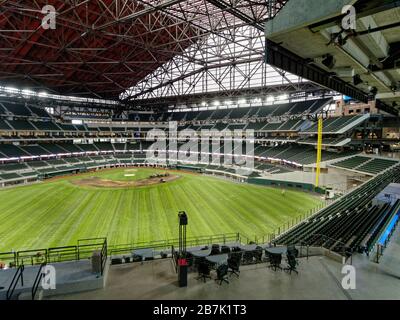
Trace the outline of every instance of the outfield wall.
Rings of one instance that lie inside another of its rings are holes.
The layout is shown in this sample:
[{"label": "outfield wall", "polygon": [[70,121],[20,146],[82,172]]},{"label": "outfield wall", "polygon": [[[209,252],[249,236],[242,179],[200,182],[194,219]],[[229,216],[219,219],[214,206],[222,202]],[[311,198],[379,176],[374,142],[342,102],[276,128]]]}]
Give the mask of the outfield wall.
[{"label": "outfield wall", "polygon": [[322,194],[325,194],[325,189],[318,187],[314,187],[316,186],[312,184],[296,182],[286,181],[275,180],[259,178],[248,178],[247,182],[252,184],[268,186],[277,187],[288,188],[292,188],[301,190],[305,191],[314,192]]}]

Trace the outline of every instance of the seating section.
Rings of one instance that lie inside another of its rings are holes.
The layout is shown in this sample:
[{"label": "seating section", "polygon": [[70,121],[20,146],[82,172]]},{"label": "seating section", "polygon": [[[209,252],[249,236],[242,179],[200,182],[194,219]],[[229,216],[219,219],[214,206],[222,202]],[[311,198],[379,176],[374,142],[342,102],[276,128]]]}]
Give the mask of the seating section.
[{"label": "seating section", "polygon": [[357,170],[360,171],[375,174],[381,173],[383,171],[393,166],[398,163],[398,161],[385,159],[374,159],[370,161],[363,165],[358,167]]},{"label": "seating section", "polygon": [[[30,110],[22,103],[16,103],[4,102],[0,102],[0,103],[5,111],[14,115],[19,116],[23,116],[28,117],[32,116],[32,114]],[[0,112],[3,113],[5,112]]]},{"label": "seating section", "polygon": [[76,145],[71,143],[63,143],[61,144],[57,144],[58,147],[63,149],[67,151],[67,152],[74,153],[81,153],[85,152]]},{"label": "seating section", "polygon": [[1,155],[1,154],[8,158],[14,158],[30,156],[20,148],[18,146],[11,144],[1,144],[0,147],[0,157]]},{"label": "seating section", "polygon": [[[135,143],[135,137],[142,137],[152,127],[139,124],[125,124],[121,122],[113,122],[118,124],[103,123],[82,124],[63,123],[53,117],[41,106],[8,101],[6,97],[0,99],[0,141],[0,159],[10,158],[63,156],[94,155],[100,153],[121,153],[145,150],[153,143],[143,142]],[[305,120],[307,115],[315,113],[329,103],[332,98],[241,108],[225,108],[209,110],[157,113],[147,112],[134,112],[129,116],[131,120],[142,122],[167,121],[171,120],[179,121],[179,129],[192,129],[198,132],[204,129],[232,130],[239,129],[251,129],[256,131],[255,135],[257,143],[261,144],[266,142],[277,145],[268,147],[256,145],[255,154],[263,162],[276,162],[285,167],[261,170],[267,173],[280,173],[293,169],[287,167],[295,167],[315,164],[316,160],[315,140],[314,136],[315,124],[305,131],[306,137],[298,141],[299,137],[296,133],[302,133],[303,129],[310,124],[310,120]],[[354,166],[353,169],[373,175],[392,166],[393,162],[376,160],[367,162],[338,164],[337,166]],[[324,123],[324,132],[337,132],[364,116],[347,116],[326,119]],[[336,152],[322,150],[322,161],[326,161],[356,155],[358,152],[350,151]],[[323,143],[333,145],[340,142],[347,138],[339,137],[330,138],[324,137]],[[210,153],[225,153],[220,145],[214,151],[210,145]],[[83,144],[73,144],[72,141],[79,139]],[[116,143],[124,138],[128,138],[128,142]],[[86,145],[85,141],[96,141]]]},{"label": "seating section", "polygon": [[357,156],[341,161],[332,164],[332,166],[341,168],[345,169],[354,170],[370,174],[378,174],[382,172],[399,163],[398,160],[385,159],[379,158],[375,158],[359,156]]},{"label": "seating section", "polygon": [[[322,144],[322,145],[333,146],[342,146],[347,144],[348,142],[346,143],[342,143],[346,141],[345,140],[349,141],[350,140],[346,137],[341,137],[329,138],[323,137]],[[311,137],[307,137],[309,138],[302,138],[295,141],[300,144],[304,144],[317,145],[318,143],[317,138]]]},{"label": "seating section", "polygon": [[68,132],[72,132],[77,131],[77,128],[73,125],[71,124],[61,123],[57,125],[64,131]]},{"label": "seating section", "polygon": [[47,143],[45,144],[40,144],[40,147],[47,151],[50,154],[55,154],[53,155],[60,154],[68,154],[69,152],[61,147],[55,144]]},{"label": "seating section", "polygon": [[255,163],[255,168],[258,170],[260,170],[266,173],[273,174],[278,174],[292,172],[293,170],[291,169],[278,166],[266,163],[258,162]]},{"label": "seating section", "polygon": [[295,130],[300,126],[303,121],[298,119],[293,119],[295,120],[289,120],[284,123],[278,128],[280,132],[281,131],[290,131]]},{"label": "seating section", "polygon": [[378,241],[380,236],[385,233],[386,228],[394,216],[400,212],[400,199],[398,199],[392,207],[387,210],[379,217],[375,220],[371,229],[367,234],[364,234],[364,237],[359,246],[360,251],[370,252]]},{"label": "seating section", "polygon": [[0,181],[3,180],[12,180],[19,179],[22,177],[19,174],[15,173],[3,173],[1,174],[0,175]]},{"label": "seating section", "polygon": [[1,171],[9,172],[18,171],[22,170],[27,169],[26,165],[23,163],[15,163],[11,164],[5,164],[1,165]]},{"label": "seating section", "polygon": [[[359,118],[363,116],[355,115],[357,116],[352,116],[334,117],[324,120],[323,125],[323,133],[336,133],[347,126],[359,119]],[[306,130],[303,132],[315,133],[319,132],[318,131],[318,123],[316,123]]]},{"label": "seating section", "polygon": [[[255,107],[237,108],[166,113],[133,113],[129,115],[129,120],[143,122],[165,121],[169,120],[178,121],[193,121],[200,125],[197,129],[210,129],[212,128],[222,130],[227,128],[234,129],[234,127],[230,120],[241,121],[242,123],[236,126],[242,129],[247,123],[247,119],[254,119],[263,120],[264,122],[249,125],[247,129],[261,130],[265,132],[271,132],[280,131],[284,132],[297,131],[299,126],[304,122],[298,118],[304,114],[314,113],[328,103],[331,99],[316,100],[304,101]],[[89,127],[84,124],[80,125],[56,122],[43,107],[34,105],[26,105],[18,102],[0,101],[0,115],[8,116],[7,120],[0,118],[0,130],[11,131],[37,131],[50,132],[56,134],[60,132],[65,136],[70,136],[78,131],[80,135],[89,136],[99,132],[112,132],[120,136],[128,133],[132,135],[140,131],[145,133],[149,128],[145,128],[118,126],[115,127],[103,124],[98,127]],[[269,118],[272,117],[276,118],[286,116],[286,119],[271,122]],[[285,120],[289,117],[296,117],[299,119]],[[19,119],[10,119],[9,116],[14,116]],[[217,123],[223,120],[227,123]],[[21,117],[27,118],[22,121]],[[210,124],[206,122],[213,122]]]},{"label": "seating section", "polygon": [[[172,121],[206,121],[213,120],[236,119],[261,118],[288,116],[297,116],[305,114],[312,114],[318,111],[331,101],[330,97],[325,99],[313,100],[280,104],[262,106],[258,107],[236,108],[199,111],[177,112],[171,112],[163,119],[168,119]],[[137,119],[142,116],[136,115]]]},{"label": "seating section", "polygon": [[368,157],[356,156],[345,160],[334,163],[333,166],[349,169],[354,169],[359,166],[370,160],[370,158]]},{"label": "seating section", "polygon": [[296,105],[292,103],[286,103],[288,104],[284,104],[278,105],[278,106],[274,111],[272,115],[275,116],[282,116],[289,113],[289,111]]},{"label": "seating section", "polygon": [[101,151],[114,151],[114,149],[111,143],[105,142],[99,142],[95,143],[96,148]]},{"label": "seating section", "polygon": [[[312,146],[302,146],[295,144],[283,144],[271,148],[267,147],[258,147],[255,151],[255,155],[266,158],[274,159],[278,159],[283,161],[295,163],[301,165],[308,165],[316,163],[316,156],[317,158],[316,149]],[[345,151],[340,153],[322,150],[322,161],[327,161],[352,155],[358,152],[353,151]]]},{"label": "seating section", "polygon": [[77,147],[85,152],[97,152],[99,151],[94,144],[78,144]]},{"label": "seating section", "polygon": [[400,165],[397,166],[379,175],[365,183],[355,190],[336,201],[313,216],[277,238],[274,242],[277,244],[292,244],[301,243],[313,246],[322,246],[331,250],[348,255],[357,250],[364,250],[360,247],[367,235],[376,230],[377,225],[390,209],[390,205],[373,205],[372,200],[390,183],[400,183]]},{"label": "seating section", "polygon": [[12,127],[4,120],[0,119],[0,130],[12,130]]},{"label": "seating section", "polygon": [[265,122],[253,122],[249,123],[245,129],[248,130],[250,130],[261,131],[263,127],[267,125],[267,123]]},{"label": "seating section", "polygon": [[36,130],[34,126],[27,120],[8,120],[8,122],[13,129],[19,131],[19,130],[28,131],[34,131]]},{"label": "seating section", "polygon": [[51,166],[46,162],[44,161],[30,161],[29,164],[30,167],[34,169],[42,168]]},{"label": "seating section", "polygon": [[41,118],[51,118],[51,117],[45,109],[37,107],[31,106],[29,106],[29,108],[32,112],[35,115]]},{"label": "seating section", "polygon": [[229,115],[229,119],[245,119],[248,117],[250,110],[250,108],[233,108]]},{"label": "seating section", "polygon": [[32,121],[32,123],[38,130],[45,131],[62,131],[60,127],[56,125],[57,124],[51,121]]}]

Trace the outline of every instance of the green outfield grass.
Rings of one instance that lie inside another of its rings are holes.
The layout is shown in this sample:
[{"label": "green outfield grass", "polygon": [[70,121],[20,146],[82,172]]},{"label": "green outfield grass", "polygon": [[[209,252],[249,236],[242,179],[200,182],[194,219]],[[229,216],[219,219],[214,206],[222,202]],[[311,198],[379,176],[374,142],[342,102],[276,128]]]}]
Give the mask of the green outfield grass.
[{"label": "green outfield grass", "polygon": [[123,169],[109,170],[50,181],[38,184],[0,190],[0,252],[14,250],[43,248],[76,244],[77,239],[93,237],[107,237],[111,245],[178,237],[178,222],[177,215],[179,211],[185,210],[189,216],[188,237],[238,232],[249,237],[266,235],[270,232],[290,219],[320,204],[319,198],[303,192],[287,191],[283,196],[282,190],[247,184],[238,184],[215,178],[180,172],[175,172],[181,179],[163,184],[136,188],[114,189],[83,187],[72,184],[71,180],[92,176],[116,180],[143,179],[154,173],[163,170],[141,169],[127,171]]}]

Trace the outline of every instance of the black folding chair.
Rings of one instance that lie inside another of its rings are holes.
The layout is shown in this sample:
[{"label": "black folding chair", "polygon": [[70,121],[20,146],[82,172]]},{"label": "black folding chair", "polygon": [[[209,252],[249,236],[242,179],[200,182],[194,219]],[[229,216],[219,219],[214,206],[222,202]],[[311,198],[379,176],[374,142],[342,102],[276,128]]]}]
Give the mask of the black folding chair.
[{"label": "black folding chair", "polygon": [[204,260],[203,260],[199,262],[198,267],[198,272],[199,276],[195,279],[199,280],[202,279],[205,283],[207,278],[210,279],[211,279],[210,273],[211,269],[209,264]]},{"label": "black folding chair", "polygon": [[244,264],[252,264],[254,261],[254,256],[252,251],[245,251],[243,255],[243,260]]},{"label": "black folding chair", "polygon": [[219,285],[223,284],[221,283],[224,282],[225,282],[229,284],[229,281],[227,280],[228,274],[228,265],[226,264],[221,264],[217,269],[217,279],[214,280],[217,282],[219,281]]},{"label": "black folding chair", "polygon": [[270,258],[270,265],[267,267],[273,269],[275,271],[279,269],[280,270],[282,270],[281,263],[282,259],[282,255],[280,254],[274,254],[268,253],[268,254]]},{"label": "black folding chair", "polygon": [[222,246],[221,249],[221,253],[223,254],[227,254],[231,253],[231,249],[227,246]]},{"label": "black folding chair", "polygon": [[210,255],[217,255],[221,254],[220,247],[218,244],[213,244],[212,246]]},{"label": "black folding chair", "polygon": [[256,250],[253,251],[253,255],[255,259],[255,263],[261,263],[262,261],[262,257],[263,251],[262,253],[263,248],[259,246],[258,247],[257,245]]},{"label": "black folding chair", "polygon": [[230,274],[234,274],[238,277],[239,277],[240,271],[240,260],[241,260],[239,256],[230,256],[232,257],[228,258],[228,271]]},{"label": "black folding chair", "polygon": [[284,269],[285,271],[290,273],[295,272],[297,274],[298,274],[297,267],[298,263],[295,256],[296,255],[290,254],[288,251],[287,256],[287,260],[288,266]]}]

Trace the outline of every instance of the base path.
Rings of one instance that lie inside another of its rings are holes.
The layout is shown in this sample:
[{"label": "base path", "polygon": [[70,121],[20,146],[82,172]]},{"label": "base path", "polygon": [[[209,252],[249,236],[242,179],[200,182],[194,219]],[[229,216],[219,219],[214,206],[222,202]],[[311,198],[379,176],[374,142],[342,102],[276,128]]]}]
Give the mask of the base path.
[{"label": "base path", "polygon": [[140,180],[132,181],[118,181],[112,180],[102,179],[98,177],[91,177],[78,180],[70,181],[74,184],[80,186],[85,186],[103,188],[117,188],[136,187],[147,186],[161,184],[169,182],[176,180],[180,178],[180,176],[174,175],[170,175],[165,177],[161,177],[149,178]]}]

